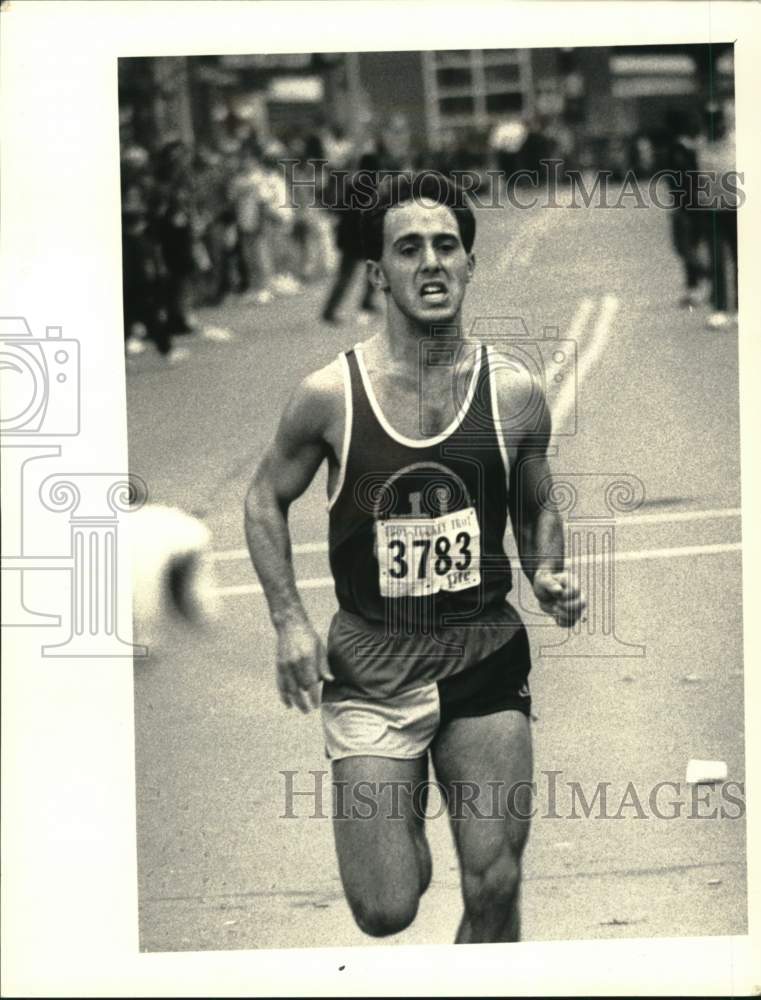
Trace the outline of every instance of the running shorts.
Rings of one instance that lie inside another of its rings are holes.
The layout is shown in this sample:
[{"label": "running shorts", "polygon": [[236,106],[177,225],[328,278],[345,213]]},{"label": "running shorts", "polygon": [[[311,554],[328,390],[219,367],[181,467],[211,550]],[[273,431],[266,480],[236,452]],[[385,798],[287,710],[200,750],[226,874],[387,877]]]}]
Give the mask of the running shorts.
[{"label": "running shorts", "polygon": [[355,756],[379,756],[397,759],[413,759],[425,755],[440,728],[457,718],[482,716],[514,709],[530,716],[531,704],[528,677],[531,668],[529,644],[525,626],[521,625],[509,642],[472,667],[436,682],[380,700],[358,698],[322,703],[321,712],[327,758],[334,760]]}]

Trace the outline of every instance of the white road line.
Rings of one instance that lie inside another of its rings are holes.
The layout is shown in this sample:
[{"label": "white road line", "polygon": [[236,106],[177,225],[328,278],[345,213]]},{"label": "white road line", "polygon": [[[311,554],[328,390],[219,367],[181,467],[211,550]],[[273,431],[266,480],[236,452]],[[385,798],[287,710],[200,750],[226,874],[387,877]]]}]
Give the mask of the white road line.
[{"label": "white road line", "polygon": [[696,546],[690,546],[644,550],[616,553],[615,562],[631,562],[662,558],[666,559],[692,556],[697,555],[708,555],[742,551],[742,542]]},{"label": "white road line", "polygon": [[[211,591],[213,596],[232,596],[256,594],[260,596],[263,592],[261,585],[257,584],[244,584],[218,588]],[[309,589],[332,588],[334,585],[333,577],[327,577],[309,578],[296,581],[298,589]]]},{"label": "white road line", "polygon": [[[713,509],[664,512],[651,514],[642,514],[622,515],[616,522],[617,527],[697,521],[717,519],[728,519],[741,517],[741,508],[721,508]],[[249,551],[245,548],[223,550],[212,552],[212,561],[217,562],[229,562],[249,559]],[[293,544],[292,549],[295,554],[309,554],[324,553],[328,551],[328,542],[321,542]]]},{"label": "white road line", "polygon": [[[742,542],[733,543],[626,551],[615,553],[615,562],[634,562],[655,559],[667,559],[703,555],[710,555],[742,551]],[[244,584],[218,588],[212,592],[214,596],[262,595],[263,591],[259,584]],[[334,584],[333,578],[329,576],[297,580],[298,589],[309,589],[332,588]],[[591,561],[600,562],[606,557],[599,555],[590,560],[585,558],[573,561],[573,566],[581,566]]]},{"label": "white road line", "polygon": [[595,305],[594,300],[590,298],[583,298],[578,305],[567,334],[567,339],[577,340],[583,332]]},{"label": "white road line", "polygon": [[[580,391],[583,380],[604,349],[613,319],[619,307],[618,297],[611,295],[605,295],[590,340],[579,353],[579,360],[575,380],[568,379],[554,402],[552,414],[554,431],[558,432],[572,410]],[[574,339],[579,336],[573,324],[569,333],[569,339]],[[587,324],[584,318],[583,325]]]},{"label": "white road line", "polygon": [[[249,553],[247,548],[241,548],[237,549],[225,550],[213,552],[212,557],[215,562],[223,562],[243,560],[249,558]],[[308,554],[328,551],[328,546],[327,542],[315,542],[313,543],[301,543],[292,545],[292,550],[294,554]]]},{"label": "white road line", "polygon": [[665,512],[650,514],[643,514],[623,515],[620,520],[616,522],[617,526],[670,523],[741,517],[741,508],[723,508],[692,511]]}]

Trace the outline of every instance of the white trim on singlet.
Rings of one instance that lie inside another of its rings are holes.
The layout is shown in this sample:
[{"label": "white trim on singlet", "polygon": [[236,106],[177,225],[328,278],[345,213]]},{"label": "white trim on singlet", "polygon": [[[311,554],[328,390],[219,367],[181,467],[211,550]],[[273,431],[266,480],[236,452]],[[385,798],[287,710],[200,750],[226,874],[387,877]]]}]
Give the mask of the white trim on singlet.
[{"label": "white trim on singlet", "polygon": [[505,471],[506,483],[509,489],[510,464],[509,455],[505,442],[502,423],[500,418],[498,402],[498,395],[495,372],[495,366],[493,362],[493,350],[491,346],[486,346],[487,360],[493,420],[500,453],[502,458]]},{"label": "white trim on singlet", "polygon": [[338,479],[334,490],[327,503],[327,510],[330,511],[336,502],[343,489],[345,479],[352,433],[353,417],[353,410],[351,380],[349,365],[345,353],[342,352],[339,356],[342,366],[344,385],[345,413],[343,442],[341,452]]},{"label": "white trim on singlet", "polygon": [[387,420],[382,411],[369,378],[365,365],[361,345],[357,344],[355,348],[355,354],[361,379],[373,413],[383,429],[392,439],[403,445],[413,448],[426,448],[443,442],[460,426],[472,402],[477,386],[482,360],[482,344],[477,346],[477,355],[471,380],[467,395],[459,411],[448,427],[436,436],[422,439],[412,439],[396,431]]}]

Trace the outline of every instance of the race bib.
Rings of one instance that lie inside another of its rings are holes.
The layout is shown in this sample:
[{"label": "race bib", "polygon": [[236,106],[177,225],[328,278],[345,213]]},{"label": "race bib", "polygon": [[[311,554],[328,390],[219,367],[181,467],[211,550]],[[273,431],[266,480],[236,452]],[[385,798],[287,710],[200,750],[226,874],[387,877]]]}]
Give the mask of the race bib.
[{"label": "race bib", "polygon": [[481,583],[480,566],[480,530],[475,508],[469,507],[462,510],[432,518],[407,517],[376,521],[376,536],[380,592],[383,597],[419,597],[443,591],[455,592],[476,586]]}]

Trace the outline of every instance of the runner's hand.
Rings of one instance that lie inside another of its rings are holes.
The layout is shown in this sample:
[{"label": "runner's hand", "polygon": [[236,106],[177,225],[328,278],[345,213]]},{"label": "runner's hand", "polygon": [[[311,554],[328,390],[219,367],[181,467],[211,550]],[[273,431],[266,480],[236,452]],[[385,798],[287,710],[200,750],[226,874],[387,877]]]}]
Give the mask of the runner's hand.
[{"label": "runner's hand", "polygon": [[533,589],[542,611],[554,617],[557,624],[563,627],[572,627],[585,612],[587,605],[586,599],[582,593],[575,578],[567,571],[555,572],[548,570],[538,570],[534,576]]},{"label": "runner's hand", "polygon": [[284,625],[278,632],[277,663],[277,684],[281,699],[287,708],[296,705],[304,714],[320,705],[322,680],[334,680],[330,671],[324,646],[316,632],[307,621]]}]

